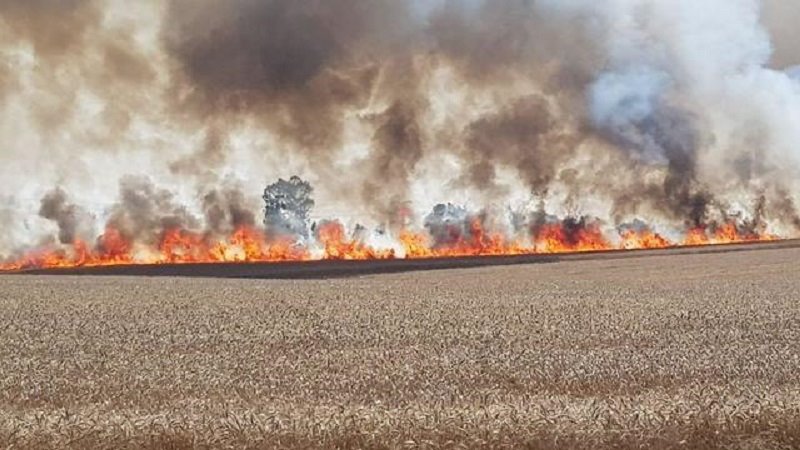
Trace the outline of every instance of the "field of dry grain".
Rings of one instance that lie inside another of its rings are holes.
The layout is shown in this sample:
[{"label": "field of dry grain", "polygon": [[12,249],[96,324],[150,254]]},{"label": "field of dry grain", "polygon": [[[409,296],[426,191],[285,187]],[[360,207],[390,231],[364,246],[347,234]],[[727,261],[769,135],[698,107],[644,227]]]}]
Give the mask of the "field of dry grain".
[{"label": "field of dry grain", "polygon": [[525,447],[534,449],[657,448],[800,448],[800,249],[784,249],[709,255],[663,256],[386,275],[334,280],[292,281],[0,276],[0,448],[424,448]]}]

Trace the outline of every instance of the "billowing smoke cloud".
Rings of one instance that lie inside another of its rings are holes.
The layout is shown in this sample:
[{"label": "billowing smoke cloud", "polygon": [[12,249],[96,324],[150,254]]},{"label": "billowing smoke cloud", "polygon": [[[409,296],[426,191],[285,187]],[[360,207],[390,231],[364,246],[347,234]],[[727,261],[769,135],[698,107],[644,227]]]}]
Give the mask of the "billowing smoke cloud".
[{"label": "billowing smoke cloud", "polygon": [[[14,207],[16,206],[14,198],[3,194],[0,198],[3,206],[0,206],[0,227],[5,230],[10,230],[14,229],[15,212]],[[0,258],[8,258],[7,254],[13,247],[15,245],[14,238],[10,233],[3,233],[0,237]]]},{"label": "billowing smoke cloud", "polygon": [[[165,228],[180,226],[220,233],[256,223],[257,197],[269,181],[297,173],[314,183],[317,208],[323,215],[396,227],[399,217],[423,217],[436,203],[467,202],[478,209],[515,200],[545,199],[554,212],[581,218],[588,210],[617,226],[639,218],[695,227],[723,218],[739,205],[761,222],[797,229],[800,164],[800,80],[795,67],[800,61],[794,25],[800,13],[791,3],[774,0],[645,1],[641,0],[305,0],[183,0],[127,2],[120,0],[35,0],[0,3],[0,177],[19,187],[19,202],[34,204],[58,184],[73,197],[72,204],[54,194],[29,233],[59,224],[61,241],[75,237],[69,204],[82,205],[85,214],[106,220],[132,238],[154,243]],[[18,235],[32,212],[23,208],[13,220]]]},{"label": "billowing smoke cloud", "polygon": [[364,186],[362,198],[365,203],[375,205],[379,208],[390,208],[382,212],[388,218],[396,208],[397,202],[404,201],[408,194],[407,187],[414,169],[423,156],[423,145],[422,126],[417,107],[413,102],[399,100],[384,111],[371,118],[377,124],[372,141],[374,149],[367,170],[370,175],[369,180]]},{"label": "billowing smoke cloud", "polygon": [[186,207],[175,201],[173,193],[168,190],[155,186],[150,178],[142,177],[126,177],[121,180],[119,190],[119,201],[113,206],[108,224],[120,232],[127,241],[134,242],[140,242],[151,245],[159,242],[164,232],[172,230],[196,230],[200,225],[198,219],[191,214]]},{"label": "billowing smoke cloud", "polygon": [[39,215],[43,218],[52,221],[56,223],[58,227],[58,239],[63,244],[72,244],[78,239],[85,239],[87,236],[91,236],[91,225],[93,220],[87,212],[77,205],[70,203],[66,192],[60,188],[56,188],[48,193],[42,198],[39,211]]},{"label": "billowing smoke cloud", "polygon": [[269,0],[265,1],[237,0],[228,2],[172,0],[169,4],[163,32],[165,48],[175,60],[191,91],[184,103],[204,116],[244,113],[256,115],[259,123],[273,131],[277,137],[323,158],[342,145],[342,130],[345,110],[362,107],[368,102],[378,75],[377,60],[367,57],[372,52],[387,54],[394,41],[404,37],[408,11],[404,2],[384,0],[368,2],[350,0],[304,1]]},{"label": "billowing smoke cloud", "polygon": [[467,151],[465,158],[469,165],[467,172],[470,182],[481,188],[486,189],[494,187],[496,179],[496,164],[502,164],[517,168],[527,184],[535,193],[546,193],[548,186],[553,182],[562,166],[572,153],[576,144],[575,140],[561,135],[561,128],[556,117],[552,114],[546,98],[538,96],[529,96],[518,99],[510,105],[495,113],[489,114],[471,123],[466,130],[466,143]]},{"label": "billowing smoke cloud", "polygon": [[256,219],[257,203],[248,200],[248,196],[243,193],[240,186],[232,185],[212,190],[203,196],[202,203],[207,230],[220,235],[227,235],[234,231],[243,227],[252,227],[256,225]]},{"label": "billowing smoke cloud", "polygon": [[[606,68],[598,74],[589,91],[592,126],[618,147],[630,152],[645,163],[664,165],[667,171],[661,188],[648,182],[636,201],[653,203],[663,211],[697,224],[705,220],[715,196],[739,187],[747,189],[764,182],[768,173],[774,176],[789,162],[796,168],[799,155],[794,144],[800,136],[794,123],[800,113],[798,86],[783,72],[769,69],[770,47],[768,34],[759,24],[759,4],[755,1],[711,1],[699,6],[693,2],[613,2],[609,5],[600,5],[595,2],[543,2],[544,8],[557,15],[573,16],[590,15],[599,19],[599,26],[609,30],[606,43],[609,60]],[[765,182],[789,182],[790,178],[781,176]]]},{"label": "billowing smoke cloud", "polygon": [[[645,164],[665,165],[667,172],[662,185],[651,185],[640,191],[638,201],[652,201],[662,210],[677,219],[686,219],[691,226],[699,226],[706,221],[707,209],[711,200],[710,194],[704,192],[697,179],[697,168],[698,148],[701,144],[695,125],[698,119],[690,112],[669,105],[666,95],[669,78],[667,74],[639,68],[633,72],[611,73],[603,74],[592,87],[590,94],[591,102],[591,119],[598,130],[620,148],[630,153],[633,158]],[[626,196],[623,201],[630,202],[633,198]]]}]

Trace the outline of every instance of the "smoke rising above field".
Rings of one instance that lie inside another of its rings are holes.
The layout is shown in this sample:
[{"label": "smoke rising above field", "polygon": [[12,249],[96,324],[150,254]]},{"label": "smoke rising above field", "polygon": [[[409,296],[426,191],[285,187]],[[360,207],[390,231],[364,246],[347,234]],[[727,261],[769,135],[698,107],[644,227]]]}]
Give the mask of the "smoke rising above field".
[{"label": "smoke rising above field", "polygon": [[61,244],[72,244],[77,238],[84,238],[91,234],[86,231],[91,229],[92,220],[88,213],[79,206],[71,203],[62,189],[57,188],[47,193],[42,199],[38,214],[43,218],[55,222],[58,227],[58,238]]},{"label": "smoke rising above field", "polygon": [[128,176],[121,180],[119,190],[119,201],[111,208],[109,223],[129,241],[152,243],[157,242],[162,232],[171,229],[193,229],[198,227],[198,219],[189,212],[187,207],[178,202],[170,191],[157,186],[147,177]]},{"label": "smoke rising above field", "polygon": [[[392,223],[409,204],[420,227],[435,205],[453,202],[476,213],[526,203],[533,223],[542,203],[550,214],[599,217],[613,227],[636,221],[696,227],[739,213],[787,232],[799,232],[800,162],[800,53],[795,26],[800,10],[780,0],[657,0],[266,0],[184,0],[125,2],[118,0],[36,0],[0,3],[0,177],[15,188],[15,200],[0,215],[9,235],[29,236],[32,242],[49,233],[64,244],[108,222],[130,237],[152,242],[165,226],[182,226],[220,233],[257,224],[264,186],[297,173],[313,184],[317,215],[376,225]],[[22,242],[0,239],[0,254],[12,252]]]}]

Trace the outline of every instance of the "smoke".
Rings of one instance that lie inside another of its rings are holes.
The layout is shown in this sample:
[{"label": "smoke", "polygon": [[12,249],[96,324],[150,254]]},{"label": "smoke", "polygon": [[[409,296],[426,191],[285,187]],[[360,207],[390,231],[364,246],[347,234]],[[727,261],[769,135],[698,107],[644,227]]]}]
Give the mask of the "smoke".
[{"label": "smoke", "polygon": [[60,188],[56,188],[45,195],[41,200],[39,214],[43,218],[55,222],[58,227],[58,238],[60,243],[65,244],[72,244],[79,238],[85,238],[91,235],[91,225],[93,220],[89,214],[79,206],[74,204],[70,203],[66,192]]},{"label": "smoke", "polygon": [[41,0],[33,0],[24,2],[3,2],[0,6],[0,16],[11,35],[23,38],[30,43],[37,54],[46,57],[57,57],[66,55],[72,51],[86,39],[90,24],[97,22],[102,11],[98,2],[91,0],[69,0],[63,1]]},{"label": "smoke", "polygon": [[119,192],[119,200],[113,207],[107,224],[120,232],[126,241],[154,245],[158,243],[165,232],[172,230],[195,230],[199,228],[200,222],[185,206],[176,201],[173,193],[166,189],[155,186],[148,177],[125,177],[120,181]]},{"label": "smoke", "polygon": [[226,137],[224,132],[220,127],[212,126],[206,130],[202,146],[194,153],[182,157],[170,163],[169,168],[172,173],[197,176],[204,180],[214,179],[216,170],[223,166],[226,161]]},{"label": "smoke", "polygon": [[202,197],[202,203],[207,231],[221,235],[227,235],[234,231],[243,227],[254,227],[256,223],[255,213],[256,209],[254,202],[248,200],[248,196],[243,193],[240,186],[234,184],[217,189],[213,189]]},{"label": "smoke", "polygon": [[[770,38],[759,22],[759,4],[755,1],[711,1],[699,6],[692,2],[621,2],[600,6],[593,2],[574,1],[570,2],[544,2],[545,8],[555,14],[574,15],[592,15],[600,20],[600,26],[610,30],[606,41],[609,63],[591,86],[589,94],[592,126],[601,134],[648,165],[662,165],[666,171],[661,186],[647,182],[637,198],[626,198],[637,203],[652,202],[675,218],[683,217],[695,225],[705,220],[711,206],[730,189],[751,189],[761,183],[792,184],[792,178],[782,172],[788,162],[795,173],[799,155],[794,144],[800,136],[792,123],[800,112],[800,92],[785,73],[767,68],[770,57]],[[737,170],[737,165],[749,167],[747,171]]]},{"label": "smoke", "polygon": [[763,22],[770,32],[775,51],[772,60],[774,66],[782,68],[800,64],[800,30],[797,26],[797,19],[800,15],[800,3],[781,0],[765,0]]},{"label": "smoke", "polygon": [[[17,189],[18,202],[25,206],[53,193],[39,219],[30,207],[3,213],[13,236],[45,234],[56,221],[61,242],[80,235],[85,216],[108,220],[127,236],[150,243],[171,226],[221,233],[255,223],[256,197],[267,181],[295,172],[315,185],[314,196],[324,215],[394,228],[440,203],[460,202],[476,210],[540,198],[560,214],[599,216],[618,226],[639,218],[695,228],[726,216],[728,205],[742,205],[761,223],[799,229],[796,206],[800,192],[800,83],[795,66],[800,64],[796,26],[800,11],[793,3],[776,0],[647,1],[643,0],[304,0],[183,0],[127,2],[120,0],[35,0],[0,4],[0,175]],[[308,216],[289,224],[290,231],[308,236]],[[50,188],[59,184],[73,200],[60,199]],[[286,227],[285,217],[275,212],[276,227]],[[2,241],[0,254],[18,245]]]},{"label": "smoke", "polygon": [[423,155],[423,138],[416,105],[405,101],[399,100],[384,111],[371,118],[377,125],[372,141],[374,150],[369,161],[368,171],[370,181],[364,185],[362,197],[365,203],[377,205],[378,208],[391,207],[382,214],[389,218],[398,201],[403,201],[408,194],[410,176]]},{"label": "smoke", "polygon": [[517,168],[527,184],[537,193],[545,193],[551,182],[555,179],[560,167],[570,155],[576,143],[561,139],[557,123],[558,119],[551,114],[546,99],[539,96],[530,96],[522,98],[505,108],[493,114],[489,114],[470,124],[467,131],[467,153],[464,159],[469,162],[468,170],[469,182],[482,189],[488,189],[496,186],[496,164],[502,164]]},{"label": "smoke", "polygon": [[434,248],[450,246],[470,239],[470,216],[468,211],[464,207],[447,203],[436,205],[433,210],[425,219],[424,225],[434,242]]},{"label": "smoke", "polygon": [[5,260],[9,258],[20,250],[23,250],[22,246],[29,244],[23,240],[23,237],[14,232],[18,229],[17,217],[18,211],[22,208],[14,195],[4,194],[0,194],[0,228],[5,231],[0,234],[0,260]]},{"label": "smoke", "polygon": [[342,144],[344,112],[353,108],[363,107],[368,100],[378,73],[372,59],[366,57],[368,52],[388,52],[393,40],[401,38],[408,13],[403,2],[384,0],[369,2],[338,0],[296,2],[283,0],[258,1],[238,0],[229,2],[173,0],[169,2],[163,33],[166,50],[176,60],[181,76],[192,90],[183,103],[205,117],[223,114],[252,114],[260,124],[271,129],[279,139],[323,158]]}]

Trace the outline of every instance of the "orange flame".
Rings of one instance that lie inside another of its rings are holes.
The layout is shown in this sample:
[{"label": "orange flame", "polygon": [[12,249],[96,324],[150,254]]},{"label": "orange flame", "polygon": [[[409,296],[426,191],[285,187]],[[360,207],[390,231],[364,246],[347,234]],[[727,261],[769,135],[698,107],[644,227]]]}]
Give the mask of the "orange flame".
[{"label": "orange flame", "polygon": [[631,230],[622,233],[620,248],[625,250],[646,249],[660,249],[672,247],[675,245],[674,244],[660,235],[651,231],[647,230],[639,232]]},{"label": "orange flame", "polygon": [[540,253],[555,253],[578,252],[612,250],[614,248],[604,236],[599,227],[592,225],[580,228],[573,232],[569,232],[566,227],[561,224],[549,224],[542,227],[536,237],[536,250]]},{"label": "orange flame", "polygon": [[763,241],[771,241],[778,240],[779,237],[768,234],[760,234],[752,232],[746,233],[740,232],[736,223],[730,222],[714,227],[698,227],[690,229],[686,234],[683,245],[688,246],[695,246],[727,244]]},{"label": "orange flame", "polygon": [[252,227],[240,227],[228,236],[221,237],[179,229],[166,230],[156,245],[149,246],[133,242],[112,226],[107,227],[94,246],[79,240],[64,248],[50,246],[32,251],[13,261],[0,264],[0,271],[16,271],[33,268],[55,268],[142,264],[218,263],[299,261],[316,259],[351,260],[442,258],[464,256],[510,255],[665,248],[669,247],[720,244],[779,239],[775,236],[741,232],[736,223],[687,230],[681,243],[674,243],[649,230],[621,232],[619,243],[613,244],[603,233],[599,226],[591,223],[554,223],[540,227],[534,235],[524,239],[509,239],[501,233],[488,232],[480,219],[474,219],[469,223],[467,232],[453,230],[452,242],[436,245],[426,233],[417,233],[406,229],[399,232],[396,249],[375,248],[357,238],[348,237],[344,226],[338,222],[326,222],[316,227],[318,249],[299,244],[288,238],[268,240],[262,230]]},{"label": "orange flame", "polygon": [[324,247],[325,254],[324,259],[337,260],[359,260],[392,259],[395,257],[393,250],[377,250],[366,245],[356,240],[347,239],[344,226],[338,222],[328,222],[319,226],[318,230],[319,240]]}]

